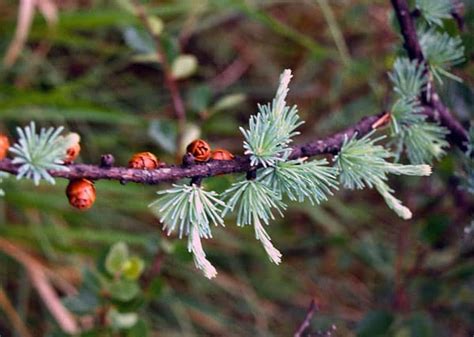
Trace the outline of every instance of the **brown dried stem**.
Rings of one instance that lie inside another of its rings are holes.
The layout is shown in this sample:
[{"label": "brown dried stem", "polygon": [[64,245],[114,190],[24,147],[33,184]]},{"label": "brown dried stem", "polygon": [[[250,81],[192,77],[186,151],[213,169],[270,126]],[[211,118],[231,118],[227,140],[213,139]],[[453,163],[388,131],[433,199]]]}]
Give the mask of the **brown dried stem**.
[{"label": "brown dried stem", "polygon": [[181,144],[186,122],[186,112],[184,102],[181,96],[178,84],[172,73],[171,66],[166,53],[163,49],[160,38],[155,32],[146,13],[145,7],[137,0],[133,1],[137,15],[145,27],[152,36],[155,42],[155,46],[158,60],[162,66],[165,84],[171,96],[175,117],[178,123],[177,142],[177,149],[181,148]]}]

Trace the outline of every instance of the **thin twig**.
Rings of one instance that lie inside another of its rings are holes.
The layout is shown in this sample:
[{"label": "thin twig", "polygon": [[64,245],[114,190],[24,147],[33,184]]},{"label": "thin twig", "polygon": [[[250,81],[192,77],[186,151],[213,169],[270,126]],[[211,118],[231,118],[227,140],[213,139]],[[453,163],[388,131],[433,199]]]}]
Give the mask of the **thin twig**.
[{"label": "thin twig", "polygon": [[372,129],[377,129],[382,127],[390,123],[391,118],[391,114],[387,112],[388,113],[386,113],[372,125]]},{"label": "thin twig", "polygon": [[460,31],[464,31],[465,24],[464,15],[465,7],[464,3],[460,0],[452,0],[452,10],[451,14],[455,20],[457,24]]},{"label": "thin twig", "polygon": [[18,14],[17,25],[14,38],[7,50],[3,60],[3,64],[7,67],[12,66],[15,62],[26,42],[30,28],[32,23],[35,10],[35,0],[22,0],[19,5]]},{"label": "thin twig", "polygon": [[177,149],[180,149],[183,135],[186,123],[186,112],[184,102],[181,96],[178,84],[172,73],[171,66],[166,53],[163,49],[159,36],[155,34],[149,20],[144,6],[137,0],[132,0],[137,14],[142,23],[148,31],[153,36],[155,43],[157,56],[163,70],[164,80],[165,84],[169,91],[172,99],[175,117],[178,123],[177,142]]},{"label": "thin twig", "polygon": [[0,308],[2,309],[16,331],[21,337],[31,337],[32,335],[16,310],[7,296],[3,288],[4,287],[0,287]]},{"label": "thin twig", "polygon": [[303,321],[298,328],[294,335],[294,337],[302,337],[302,335],[306,329],[310,326],[311,321],[314,315],[318,310],[319,312],[319,308],[316,304],[315,300],[313,298],[308,309],[305,317]]},{"label": "thin twig", "polygon": [[48,273],[43,265],[10,241],[0,238],[0,250],[14,259],[23,265],[27,271],[30,279],[33,285],[36,289],[43,302],[46,306],[62,330],[70,334],[76,334],[80,332],[79,327],[73,315],[64,306],[48,280]]},{"label": "thin twig", "polygon": [[406,312],[410,306],[410,300],[407,294],[406,285],[403,281],[403,269],[405,254],[407,250],[408,231],[410,227],[409,227],[405,221],[399,229],[397,234],[396,251],[394,282],[395,289],[394,294],[393,304],[395,309],[400,312]]},{"label": "thin twig", "polygon": [[160,275],[162,271],[164,259],[165,259],[165,254],[160,251],[155,254],[155,255],[150,265],[145,271],[142,276],[141,281],[142,284],[144,289],[149,287],[154,279]]},{"label": "thin twig", "polygon": [[27,41],[28,35],[30,31],[36,9],[40,11],[45,18],[49,26],[52,27],[57,21],[57,6],[50,0],[21,0],[19,4],[17,23],[14,37],[7,50],[3,59],[3,63],[7,68],[12,66],[18,58]]},{"label": "thin twig", "polygon": [[341,60],[346,67],[350,66],[351,59],[348,47],[344,39],[344,37],[338,25],[334,14],[327,0],[317,0],[318,4],[320,7],[323,15],[326,21],[332,36],[340,55]]},{"label": "thin twig", "polygon": [[210,81],[210,85],[213,90],[217,92],[222,91],[233,84],[240,79],[243,74],[249,69],[251,64],[246,60],[242,56],[236,59],[219,74]]}]

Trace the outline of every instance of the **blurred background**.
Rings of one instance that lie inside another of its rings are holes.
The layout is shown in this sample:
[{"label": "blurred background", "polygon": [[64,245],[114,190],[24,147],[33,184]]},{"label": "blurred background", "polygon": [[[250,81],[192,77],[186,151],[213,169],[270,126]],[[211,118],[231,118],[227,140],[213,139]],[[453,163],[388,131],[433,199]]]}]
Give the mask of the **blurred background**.
[{"label": "blurred background", "polygon": [[[147,207],[161,187],[103,181],[96,182],[97,202],[91,210],[82,213],[70,207],[64,192],[67,182],[58,178],[56,186],[6,179],[1,183],[6,195],[0,199],[0,336],[67,336],[69,331],[88,336],[291,336],[303,320],[312,298],[319,307],[306,334],[310,336],[468,337],[474,335],[474,204],[472,195],[463,189],[463,155],[453,146],[443,160],[435,164],[432,177],[391,177],[391,184],[415,216],[405,222],[390,211],[376,191],[339,191],[327,202],[319,206],[291,203],[284,219],[276,219],[267,230],[284,256],[280,267],[270,263],[250,227],[238,228],[231,216],[224,227],[213,229],[214,239],[203,242],[208,256],[220,273],[214,280],[205,279],[195,267],[184,240],[163,235],[160,224]],[[266,1],[262,0],[182,0],[133,3],[126,0],[1,0],[0,13],[0,131],[15,140],[15,128],[33,120],[42,126],[61,125],[82,135],[80,162],[98,164],[102,154],[112,153],[122,167],[135,152],[150,151],[168,163],[176,163],[186,143],[199,136],[238,155],[242,153],[242,136],[239,130],[257,110],[257,104],[272,100],[281,70],[291,68],[294,74],[288,101],[298,105],[304,123],[297,143],[342,130],[366,115],[378,113],[391,104],[391,87],[386,74],[402,47],[389,1],[349,0]],[[465,126],[473,118],[474,52],[474,5],[465,0],[465,32],[461,32],[466,48],[466,61],[454,71],[465,83],[447,82],[438,90]],[[158,40],[186,107],[186,123],[181,136],[161,63],[156,54]],[[207,188],[222,192],[236,177],[228,176],[204,180]],[[117,256],[129,264],[129,275],[111,275],[110,263]],[[146,28],[136,11],[141,8],[151,23]],[[124,247],[116,242],[127,244],[129,256],[119,256]],[[446,24],[451,33],[458,31],[454,21]]]}]

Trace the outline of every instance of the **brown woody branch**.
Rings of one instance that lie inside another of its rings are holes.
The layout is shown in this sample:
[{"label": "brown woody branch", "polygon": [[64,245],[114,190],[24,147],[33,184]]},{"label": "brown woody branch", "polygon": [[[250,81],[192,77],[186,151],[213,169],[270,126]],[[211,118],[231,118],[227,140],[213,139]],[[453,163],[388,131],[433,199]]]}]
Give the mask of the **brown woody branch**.
[{"label": "brown woody branch", "polygon": [[464,3],[460,0],[452,0],[452,6],[453,6],[451,14],[455,20],[458,26],[459,30],[464,31],[465,25],[464,14],[465,8]]},{"label": "brown woody branch", "polygon": [[[154,170],[144,170],[132,169],[124,167],[112,167],[108,168],[101,165],[75,164],[68,166],[69,171],[50,171],[51,175],[58,178],[75,179],[84,178],[94,180],[115,180],[123,182],[132,182],[144,184],[158,184],[164,182],[173,182],[185,178],[210,177],[225,174],[248,172],[251,168],[249,156],[236,156],[235,159],[227,161],[216,161],[212,160],[205,163],[194,163],[186,165],[177,166],[173,165],[167,166]],[[374,125],[379,125],[378,120],[385,119],[386,111],[382,113],[364,118],[354,125],[342,131],[324,138],[317,139],[301,145],[294,146],[290,158],[295,159],[327,154],[337,154],[341,147],[345,137],[349,138],[357,134],[358,137],[362,137],[375,129]],[[11,159],[5,159],[0,161],[0,171],[16,174],[18,173],[18,166],[12,164]],[[435,111],[429,107],[425,107],[423,112],[431,119],[435,118]]]},{"label": "brown woody branch", "polygon": [[298,328],[294,335],[294,337],[302,337],[302,336],[304,332],[310,325],[310,323],[314,315],[319,309],[319,308],[316,304],[314,298],[311,302],[304,319],[303,321]]},{"label": "brown woody branch", "polygon": [[[99,165],[75,164],[69,165],[69,171],[50,171],[52,177],[71,179],[85,178],[93,180],[98,180],[103,179],[146,184],[157,184],[163,182],[170,182],[185,178],[206,177],[233,173],[246,172],[251,169],[250,161],[248,156],[236,156],[235,159],[227,161],[211,161],[204,163],[194,163],[187,165],[176,166],[172,165],[163,167],[155,170],[146,170],[132,169],[124,167],[118,167],[104,168]],[[337,153],[341,146],[345,136],[352,137],[356,132],[361,136],[366,134],[372,130],[372,126],[383,114],[376,115],[364,118],[356,124],[343,131],[322,139],[317,139],[306,144],[293,147],[292,159],[330,153]],[[18,166],[14,165],[9,159],[5,159],[0,162],[0,171],[4,171],[12,174],[17,174],[18,170]]]}]

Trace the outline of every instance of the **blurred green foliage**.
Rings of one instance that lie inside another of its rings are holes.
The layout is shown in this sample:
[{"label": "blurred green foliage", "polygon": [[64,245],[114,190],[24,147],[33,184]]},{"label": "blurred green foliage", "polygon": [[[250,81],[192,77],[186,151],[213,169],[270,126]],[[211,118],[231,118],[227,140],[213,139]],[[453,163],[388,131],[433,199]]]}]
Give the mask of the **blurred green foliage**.
[{"label": "blurred green foliage", "polygon": [[[237,228],[233,219],[214,231],[214,239],[205,242],[208,255],[219,270],[219,276],[211,282],[196,271],[184,241],[165,235],[147,207],[159,187],[97,181],[98,200],[91,210],[81,214],[70,207],[64,194],[66,181],[34,187],[32,183],[8,178],[1,184],[7,195],[0,200],[0,236],[28,251],[79,292],[63,299],[64,305],[82,318],[83,336],[289,336],[298,328],[312,297],[321,305],[308,330],[315,332],[336,325],[336,336],[380,336],[409,337],[466,336],[474,335],[474,237],[467,229],[474,213],[472,197],[459,190],[456,174],[461,171],[460,154],[453,147],[447,157],[437,163],[430,178],[396,178],[393,183],[402,199],[407,200],[416,217],[407,223],[397,218],[374,191],[352,192],[342,190],[321,206],[292,204],[284,219],[278,219],[268,231],[283,254],[283,263],[277,267],[269,262],[250,228]],[[292,68],[295,75],[288,100],[297,105],[305,122],[297,142],[329,134],[387,106],[390,85],[386,72],[402,49],[388,1],[351,0],[327,2],[335,20],[330,19],[317,1],[174,0],[145,2],[149,14],[162,22],[161,43],[172,63],[184,55],[192,55],[197,62],[196,69],[188,58],[179,86],[187,108],[187,138],[201,135],[213,145],[242,153],[242,137],[236,126],[246,124],[249,116],[256,112],[256,103],[266,103],[272,97],[281,69]],[[168,163],[176,162],[176,129],[170,95],[164,85],[162,69],[153,54],[157,47],[138,19],[123,6],[124,1],[98,0],[68,0],[59,2],[59,21],[52,29],[37,12],[27,42],[14,66],[0,68],[0,129],[14,139],[14,128],[33,120],[42,125],[61,125],[82,135],[81,163],[98,163],[102,153],[113,153],[118,165],[125,165],[134,152],[151,151]],[[0,282],[21,318],[34,336],[63,336],[59,327],[28,280],[23,266],[0,251]],[[464,83],[446,82],[439,91],[463,122],[473,118],[474,48],[474,7],[466,0],[466,31],[462,34],[467,60],[453,71]],[[15,32],[18,1],[7,0],[0,3],[0,56],[5,54]],[[221,193],[235,178],[226,176],[204,180],[207,186]],[[0,336],[17,336],[4,309],[0,307]],[[339,31],[342,40],[334,41],[334,31]],[[336,47],[343,42],[349,55]]]}]

